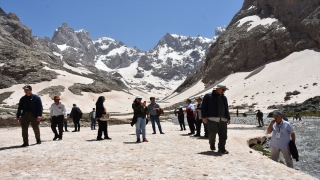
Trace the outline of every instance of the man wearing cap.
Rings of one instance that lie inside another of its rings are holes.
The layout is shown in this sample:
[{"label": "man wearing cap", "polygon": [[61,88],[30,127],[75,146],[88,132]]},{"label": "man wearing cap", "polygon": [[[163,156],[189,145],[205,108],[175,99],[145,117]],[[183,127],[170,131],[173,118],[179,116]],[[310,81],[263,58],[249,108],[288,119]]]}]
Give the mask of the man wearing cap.
[{"label": "man wearing cap", "polygon": [[153,133],[151,134],[156,134],[155,122],[156,124],[157,122],[157,124],[160,134],[164,134],[162,130],[162,128],[160,122],[159,116],[157,112],[158,111],[160,110],[160,106],[155,101],[155,97],[150,97],[150,99],[151,103],[147,106],[149,111],[150,118],[152,125]]},{"label": "man wearing cap", "polygon": [[[51,128],[55,136],[54,136],[53,140],[55,140],[59,138],[59,140],[62,140],[63,131],[63,127],[64,121],[67,121],[67,112],[65,106],[65,105],[60,102],[60,97],[58,96],[54,96],[53,101],[54,99],[54,103],[51,105],[50,110],[50,115],[49,115],[51,123]],[[58,125],[59,134],[57,133],[56,126]]]},{"label": "man wearing cap", "polygon": [[267,130],[268,134],[272,133],[271,142],[270,140],[271,154],[271,159],[277,162],[278,162],[280,151],[283,155],[285,159],[286,163],[288,167],[293,168],[293,163],[290,152],[289,145],[291,139],[294,143],[295,141],[295,134],[292,125],[288,122],[283,119],[284,115],[279,111],[277,110],[273,112],[274,121],[273,119],[271,122]]},{"label": "man wearing cap", "polygon": [[227,98],[225,97],[224,92],[229,89],[224,85],[218,84],[220,85],[215,86],[214,90],[210,93],[206,94],[203,99],[201,110],[202,115],[202,119],[204,123],[208,123],[209,138],[210,148],[212,151],[216,150],[215,145],[216,138],[216,134],[220,135],[219,136],[218,152],[220,153],[227,154],[229,153],[225,148],[227,137],[227,127],[230,123],[230,117]]},{"label": "man wearing cap", "polygon": [[41,144],[40,133],[39,125],[42,118],[42,114],[43,108],[41,100],[39,96],[32,94],[32,87],[29,85],[27,85],[23,87],[25,94],[25,96],[24,96],[20,99],[16,116],[17,121],[20,122],[22,128],[22,132],[23,142],[22,147],[24,147],[29,146],[28,135],[28,129],[30,122],[34,131],[37,143],[37,144]]},{"label": "man wearing cap", "polygon": [[[201,108],[202,103],[202,99],[203,98],[199,97],[195,100],[197,100],[197,106],[195,110],[196,110],[196,128],[197,134],[193,136],[197,137],[200,137],[201,133],[201,124],[203,123],[202,119]],[[204,137],[208,137],[208,132],[207,125],[208,124],[204,123],[204,133],[205,131]]]}]

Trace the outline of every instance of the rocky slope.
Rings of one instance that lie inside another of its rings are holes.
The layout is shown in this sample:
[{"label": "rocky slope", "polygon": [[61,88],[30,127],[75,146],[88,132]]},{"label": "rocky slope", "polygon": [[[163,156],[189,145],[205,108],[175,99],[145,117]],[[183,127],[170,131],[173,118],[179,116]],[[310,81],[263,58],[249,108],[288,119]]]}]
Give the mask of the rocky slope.
[{"label": "rocky slope", "polygon": [[287,56],[294,52],[314,48],[320,48],[320,36],[319,32],[320,26],[320,0],[292,0],[288,1],[268,0],[245,0],[241,9],[234,17],[226,30],[211,47],[203,66],[195,73],[188,77],[180,87],[175,91],[180,92],[189,87],[200,80],[207,85],[213,84],[223,77],[235,72],[251,70],[271,61],[278,60]]}]

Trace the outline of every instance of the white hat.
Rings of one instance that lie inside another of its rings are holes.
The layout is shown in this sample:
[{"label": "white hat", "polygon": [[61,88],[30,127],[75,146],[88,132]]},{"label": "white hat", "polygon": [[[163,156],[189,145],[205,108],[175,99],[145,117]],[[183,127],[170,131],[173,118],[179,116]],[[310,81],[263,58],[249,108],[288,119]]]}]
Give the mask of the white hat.
[{"label": "white hat", "polygon": [[215,90],[220,88],[224,89],[229,90],[225,85],[219,84],[215,86],[214,89]]},{"label": "white hat", "polygon": [[137,94],[136,99],[142,99],[142,96],[138,95]]}]

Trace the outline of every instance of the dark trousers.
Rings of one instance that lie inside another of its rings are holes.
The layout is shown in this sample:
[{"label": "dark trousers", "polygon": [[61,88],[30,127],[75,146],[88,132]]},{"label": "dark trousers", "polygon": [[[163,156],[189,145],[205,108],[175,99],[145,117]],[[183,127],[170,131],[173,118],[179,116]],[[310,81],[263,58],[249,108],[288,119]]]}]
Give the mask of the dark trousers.
[{"label": "dark trousers", "polygon": [[65,131],[67,131],[68,123],[68,121],[64,121],[63,124],[64,122]]},{"label": "dark trousers", "polygon": [[222,121],[218,122],[211,121],[209,120],[207,124],[208,124],[209,135],[209,139],[210,147],[212,150],[214,146],[215,148],[216,134],[220,135],[219,136],[219,141],[218,146],[219,150],[225,150],[225,148],[227,137],[227,122]]},{"label": "dark trousers", "polygon": [[98,121],[99,128],[98,126],[98,133],[97,138],[101,138],[102,134],[103,131],[104,133],[104,138],[108,137],[108,126],[107,121],[96,120]]},{"label": "dark trousers", "polygon": [[192,120],[188,119],[187,118],[188,125],[191,133],[194,134],[195,130],[195,123],[194,125],[195,120],[193,118]]},{"label": "dark trousers", "polygon": [[76,118],[77,119],[73,118],[74,125],[75,129],[75,131],[80,131],[80,119]]},{"label": "dark trousers", "polygon": [[156,132],[155,124],[156,122],[160,133],[162,132],[162,128],[160,122],[159,116],[157,115],[150,115],[150,119],[152,124],[152,128],[154,133]]},{"label": "dark trousers", "polygon": [[260,127],[262,123],[262,126],[264,126],[263,119],[262,117],[258,117],[258,122]]},{"label": "dark trousers", "polygon": [[[62,138],[63,132],[63,126],[64,116],[62,115],[58,116],[53,116],[51,120],[51,128],[56,137]],[[58,126],[59,134],[56,129],[56,128],[57,124]]]},{"label": "dark trousers", "polygon": [[95,129],[96,121],[96,119],[95,118],[91,118],[91,129]]},{"label": "dark trousers", "polygon": [[182,129],[186,130],[185,126],[184,117],[180,117],[180,119],[178,116],[178,120],[180,125],[181,130],[184,130]]},{"label": "dark trousers", "polygon": [[205,125],[204,126],[205,137],[206,136],[208,136],[208,131],[207,124],[202,122],[202,119],[198,119],[200,120],[196,120],[196,125],[197,135],[200,135],[201,133],[201,124]]},{"label": "dark trousers", "polygon": [[38,119],[35,117],[30,113],[29,113],[27,114],[22,115],[20,119],[20,123],[22,128],[22,135],[24,144],[28,144],[28,129],[30,122],[33,129],[36,139],[36,140],[40,140],[40,131],[39,126],[40,122],[36,120]]}]

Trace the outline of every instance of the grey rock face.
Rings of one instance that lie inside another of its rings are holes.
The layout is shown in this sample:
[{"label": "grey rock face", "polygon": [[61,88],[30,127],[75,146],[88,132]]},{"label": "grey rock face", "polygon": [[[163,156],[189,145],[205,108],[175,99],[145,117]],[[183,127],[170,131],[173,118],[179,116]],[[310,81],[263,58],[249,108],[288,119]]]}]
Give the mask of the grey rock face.
[{"label": "grey rock face", "polygon": [[[181,91],[193,84],[201,79],[205,84],[209,85],[226,76],[233,72],[251,70],[273,60],[279,59],[283,58],[296,51],[300,51],[305,49],[320,48],[319,27],[320,15],[320,0],[294,0],[288,1],[266,0],[245,0],[242,8],[234,17],[224,33],[212,45],[203,66],[194,74],[188,77],[187,79],[176,91]],[[257,16],[262,19],[269,18],[275,18],[273,23],[268,25],[259,25],[251,29],[251,21],[244,22],[244,24],[240,25],[240,20],[244,20],[244,17]]]},{"label": "grey rock face", "polygon": [[94,83],[90,84],[81,84],[77,83],[72,86],[71,85],[68,89],[73,93],[77,95],[84,95],[80,92],[87,92],[98,93],[109,92],[111,91],[104,83],[98,82],[95,81]]},{"label": "grey rock face", "polygon": [[307,100],[300,104],[294,104],[286,105],[282,107],[284,113],[288,113],[291,114],[295,113],[299,113],[301,112],[311,114],[309,113],[319,114],[320,112],[320,96],[316,96],[316,97],[311,98]]},{"label": "grey rock face", "polygon": [[50,98],[54,98],[53,97],[58,95],[59,96],[61,95],[61,91],[62,93],[65,89],[65,87],[60,85],[56,86],[51,86],[44,89],[38,92],[37,94],[41,96],[48,94]]}]

